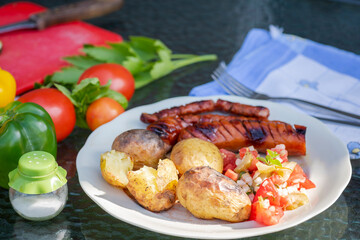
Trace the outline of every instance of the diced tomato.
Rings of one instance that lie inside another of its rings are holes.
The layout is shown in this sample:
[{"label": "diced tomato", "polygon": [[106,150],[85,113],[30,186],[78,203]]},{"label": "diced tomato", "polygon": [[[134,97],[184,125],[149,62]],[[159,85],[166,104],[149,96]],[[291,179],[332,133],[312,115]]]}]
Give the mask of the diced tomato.
[{"label": "diced tomato", "polygon": [[238,177],[239,175],[232,170],[231,169],[227,169],[226,173],[225,171],[225,176],[226,176],[235,181],[239,180],[238,179]]},{"label": "diced tomato", "polygon": [[224,173],[229,169],[234,170],[236,167],[236,161],[237,157],[235,153],[227,150],[225,149],[220,149],[220,152],[223,159],[223,173]]},{"label": "diced tomato", "polygon": [[290,202],[288,196],[280,196],[280,204],[283,209],[287,209],[285,208],[290,205]]},{"label": "diced tomato", "polygon": [[260,161],[257,159],[258,155],[258,154],[257,150],[250,150],[249,147],[244,147],[239,150],[239,157],[242,159],[245,155],[246,152],[252,152],[250,153],[254,156],[253,157],[250,167],[248,169],[249,172],[253,172],[257,170],[257,168],[256,163]]},{"label": "diced tomato", "polygon": [[280,196],[274,184],[271,179],[267,178],[269,179],[265,179],[260,186],[254,198],[254,202],[258,201],[258,199],[260,196],[264,199],[268,199],[270,203],[270,205],[279,206],[280,206]]},{"label": "diced tomato", "polygon": [[248,219],[253,220],[254,220],[265,225],[273,225],[278,224],[280,220],[284,213],[281,207],[277,206],[274,206],[270,205],[270,206],[266,208],[263,203],[263,202],[262,198],[260,200],[253,203],[250,218]]},{"label": "diced tomato", "polygon": [[270,150],[274,151],[279,154],[281,159],[282,159],[281,163],[289,161],[288,160],[288,151],[286,150],[284,145],[282,144],[278,144],[280,145],[276,145],[275,148],[271,148]]},{"label": "diced tomato", "polygon": [[244,147],[239,150],[239,154],[240,158],[243,158],[246,152],[251,152],[254,156],[255,158],[258,157],[258,153],[256,149],[252,150],[249,149],[249,147]]},{"label": "diced tomato", "polygon": [[289,178],[287,181],[287,186],[292,186],[298,184],[299,184],[299,188],[311,189],[316,187],[314,183],[310,180],[309,180],[301,167],[297,164],[294,169]]},{"label": "diced tomato", "polygon": [[273,173],[271,177],[268,179],[272,179],[271,180],[274,184],[279,186],[280,185],[284,183],[286,181],[283,181],[279,174],[275,173]]}]

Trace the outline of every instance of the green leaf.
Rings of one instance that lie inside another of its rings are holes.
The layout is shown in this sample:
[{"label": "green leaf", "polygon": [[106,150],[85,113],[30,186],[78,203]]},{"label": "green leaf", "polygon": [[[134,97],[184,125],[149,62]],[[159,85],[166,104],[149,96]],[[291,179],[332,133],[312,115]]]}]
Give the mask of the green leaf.
[{"label": "green leaf", "polygon": [[104,63],[104,61],[100,61],[89,56],[79,55],[75,56],[65,57],[64,60],[69,63],[81,69],[85,69],[84,70],[98,64]]},{"label": "green leaf", "polygon": [[83,80],[73,88],[72,95],[72,97],[76,100],[84,101],[87,102],[91,102],[91,95],[100,88],[100,83],[98,79],[96,78],[88,78]]},{"label": "green leaf", "polygon": [[130,71],[132,75],[136,74],[142,71],[143,70],[143,66],[144,64],[142,60],[138,58],[130,56],[125,59],[122,64],[126,69]]},{"label": "green leaf", "polygon": [[282,166],[281,162],[277,159],[273,158],[275,159],[271,159],[270,162],[270,164],[273,165],[280,166],[281,167]]},{"label": "green leaf", "polygon": [[134,51],[131,47],[130,44],[124,41],[123,42],[117,43],[109,43],[110,46],[114,49],[120,54],[125,57],[130,56],[138,57]]},{"label": "green leaf", "polygon": [[83,72],[84,71],[76,67],[66,67],[61,70],[54,73],[51,78],[51,81],[57,83],[65,85],[75,85],[78,81],[79,78]]},{"label": "green leaf", "polygon": [[146,62],[146,61],[150,61],[155,59],[158,57],[157,52],[158,46],[155,45],[156,41],[155,39],[147,38],[148,37],[131,36],[130,39],[129,43],[132,49],[137,56],[142,60]]},{"label": "green leaf", "polygon": [[117,63],[121,64],[125,59],[125,56],[121,54],[121,52],[116,49],[100,46],[95,46],[87,44],[83,47],[82,51],[97,60],[109,63]]},{"label": "green leaf", "polygon": [[268,160],[262,157],[257,157],[257,159],[267,165],[269,165],[269,162],[267,161]]},{"label": "green leaf", "polygon": [[104,93],[102,97],[107,97],[111,98],[115,100],[125,109],[128,107],[128,102],[126,98],[120,93],[110,89]]},{"label": "green leaf", "polygon": [[173,70],[173,66],[172,62],[168,61],[159,61],[161,62],[156,62],[150,72],[150,74],[152,78],[152,80],[154,80],[164,76],[168,74]]},{"label": "green leaf", "polygon": [[75,107],[78,107],[78,103],[72,96],[70,91],[65,87],[61,85],[55,83],[55,85],[54,83],[55,87],[67,97],[69,98],[69,99]]}]

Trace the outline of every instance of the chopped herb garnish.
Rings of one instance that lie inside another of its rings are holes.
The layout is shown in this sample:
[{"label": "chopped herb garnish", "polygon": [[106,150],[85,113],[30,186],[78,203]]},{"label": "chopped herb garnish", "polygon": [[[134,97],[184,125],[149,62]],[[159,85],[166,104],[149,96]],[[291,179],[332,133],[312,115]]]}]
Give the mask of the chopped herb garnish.
[{"label": "chopped herb garnish", "polygon": [[267,152],[268,153],[265,158],[261,157],[257,157],[258,160],[269,166],[274,165],[281,167],[282,167],[281,162],[276,158],[280,155],[276,152],[268,149]]}]

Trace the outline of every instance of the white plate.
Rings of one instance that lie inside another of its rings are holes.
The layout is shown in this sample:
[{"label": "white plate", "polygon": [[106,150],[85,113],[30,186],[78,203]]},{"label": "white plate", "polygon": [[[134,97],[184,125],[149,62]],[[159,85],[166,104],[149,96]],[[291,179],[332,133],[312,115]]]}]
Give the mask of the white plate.
[{"label": "white plate", "polygon": [[[303,222],[317,215],[329,207],[338,199],[350,180],[351,176],[351,166],[347,149],[343,143],[329,131],[327,127],[318,120],[306,115],[286,106],[266,101],[257,101],[249,99],[231,96],[213,96],[211,97],[180,97],[168,99],[152,104],[135,108],[127,111],[112,121],[95,130],[89,137],[77,157],[77,168],[80,184],[87,195],[102,208],[111,215],[123,221],[145,229],[165,234],[190,238],[219,239],[241,238],[265,234],[287,229]],[[307,155],[303,157],[291,157],[290,159],[300,163],[311,180],[315,183],[317,187],[308,191],[310,202],[306,205],[295,210],[286,212],[279,224],[272,226],[264,226],[252,221],[237,223],[230,223],[219,220],[203,220],[193,217],[188,211],[178,204],[168,211],[160,213],[154,213],[144,209],[132,200],[121,190],[111,186],[102,178],[100,168],[100,154],[110,150],[115,137],[126,130],[138,128],[146,129],[146,125],[139,120],[141,112],[153,113],[162,109],[204,99],[219,99],[217,98],[253,105],[261,105],[270,108],[270,120],[281,120],[289,123],[307,126],[306,140],[307,144]]]}]

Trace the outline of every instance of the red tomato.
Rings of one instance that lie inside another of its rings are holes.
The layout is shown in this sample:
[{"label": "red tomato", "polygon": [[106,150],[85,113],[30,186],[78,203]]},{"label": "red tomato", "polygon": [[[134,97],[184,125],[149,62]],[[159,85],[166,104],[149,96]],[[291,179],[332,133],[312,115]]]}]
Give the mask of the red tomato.
[{"label": "red tomato", "polygon": [[258,157],[258,153],[257,150],[255,150],[249,151],[251,150],[247,147],[244,147],[239,150],[239,157],[242,159],[244,156],[246,152],[252,152],[250,153],[254,156],[253,157],[250,167],[249,166],[248,171],[253,172],[257,170],[256,162],[257,163],[260,161],[256,158]]},{"label": "red tomato", "polygon": [[122,94],[129,100],[131,99],[134,93],[135,89],[135,81],[132,75],[126,68],[119,64],[111,63],[106,63],[102,64],[99,64],[91,67],[84,71],[84,73],[80,77],[78,83],[80,83],[83,79],[88,78],[98,78],[101,85],[105,85],[110,79],[111,81],[110,89],[114,90]]},{"label": "red tomato", "polygon": [[316,187],[314,183],[310,180],[307,177],[302,168],[298,165],[297,164],[287,181],[287,186],[292,186],[298,184],[299,184],[299,188],[311,189]]},{"label": "red tomato", "polygon": [[223,170],[224,174],[228,169],[234,170],[236,167],[236,158],[237,160],[236,154],[232,152],[225,149],[220,149],[220,152],[223,159]]},{"label": "red tomato", "polygon": [[277,206],[271,206],[267,208],[265,208],[261,201],[257,201],[253,203],[250,218],[250,220],[254,220],[260,223],[267,225],[273,225],[277,224],[280,220],[284,213],[281,207]]},{"label": "red tomato", "polygon": [[275,184],[273,185],[280,185],[284,183],[286,181],[282,180],[282,179],[279,174],[275,173],[273,173],[269,179]]},{"label": "red tomato", "polygon": [[279,206],[280,206],[280,196],[273,182],[269,179],[265,179],[260,186],[254,198],[254,202],[258,201],[258,199],[260,196],[264,199],[268,199],[270,203],[270,205]]},{"label": "red tomato", "polygon": [[239,176],[239,175],[232,170],[231,169],[227,169],[227,170],[224,175],[235,181],[237,181]]},{"label": "red tomato", "polygon": [[76,116],[74,107],[70,100],[62,93],[58,90],[53,88],[43,88],[34,90],[33,90],[21,96],[17,101],[24,102],[32,102],[38,104],[44,108],[48,112],[52,119],[54,123],[57,140],[59,142],[66,138],[73,130],[75,126],[76,120]]},{"label": "red tomato", "polygon": [[124,109],[118,102],[111,98],[105,97],[103,97],[91,103],[87,110],[86,115],[86,121],[88,125],[91,130],[94,130],[100,126],[112,120],[119,115],[124,112]]}]

